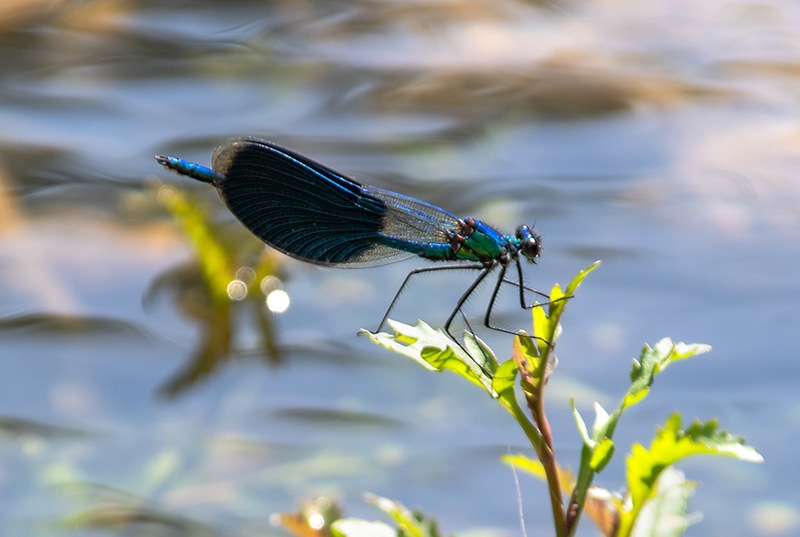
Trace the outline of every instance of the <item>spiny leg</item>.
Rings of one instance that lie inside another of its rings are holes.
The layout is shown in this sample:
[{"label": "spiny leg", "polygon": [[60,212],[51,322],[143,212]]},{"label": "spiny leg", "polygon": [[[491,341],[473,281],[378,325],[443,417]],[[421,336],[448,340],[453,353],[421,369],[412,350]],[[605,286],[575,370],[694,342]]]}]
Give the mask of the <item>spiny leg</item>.
[{"label": "spiny leg", "polygon": [[[502,279],[502,283],[506,283],[519,288],[520,292],[520,306],[524,309],[531,309],[535,307],[541,307],[552,304],[554,302],[570,299],[573,296],[565,296],[560,298],[555,301],[551,301],[549,295],[530,287],[526,286],[523,282],[524,279],[521,264],[518,259],[517,262],[518,282],[504,278]],[[529,291],[545,299],[547,301],[540,303],[533,303],[529,305],[526,303],[525,298],[524,291]]]},{"label": "spiny leg", "polygon": [[[413,270],[408,273],[391,302],[375,332],[379,332],[387,320],[390,314],[397,302],[401,294],[413,276],[423,273],[446,270],[467,269],[485,269],[485,265],[478,263],[473,264],[449,265],[426,267],[418,268]],[[448,329],[450,323],[466,297],[462,296],[459,302],[459,307],[449,316],[445,331],[452,337]],[[472,287],[474,290],[474,283]]]},{"label": "spiny leg", "polygon": [[453,339],[455,339],[450,331],[450,327],[455,317],[462,308],[465,302],[478,286],[493,269],[494,266],[487,267],[483,265],[479,265],[477,268],[484,269],[460,297],[444,325],[445,332]]},{"label": "spiny leg", "polygon": [[[543,306],[545,304],[533,304],[529,306],[525,303],[524,291],[527,289],[544,296],[548,296],[535,290],[528,288],[524,285],[521,266],[517,259],[517,266],[520,282],[514,282],[505,278],[505,274],[507,269],[507,265],[502,267],[500,274],[491,296],[485,313],[484,324],[487,328],[497,331],[514,335],[519,335],[519,333],[502,327],[493,325],[491,321],[491,314],[500,289],[503,283],[509,283],[517,286],[520,291],[520,304],[523,309],[530,309]],[[537,339],[548,345],[553,345],[544,339],[535,335],[529,335],[530,339]]]},{"label": "spiny leg", "polygon": [[[489,355],[487,355],[482,346],[477,341],[477,336],[469,321],[467,316],[462,309],[459,311],[466,326],[467,331],[471,334],[483,357],[483,362],[481,363],[465,348],[465,344],[456,339],[448,331],[448,334],[452,340],[456,342],[458,345],[471,360],[481,371],[483,375],[489,378],[493,378],[493,373],[485,367],[486,363],[494,359]],[[494,360],[496,366],[496,357]]]},{"label": "spiny leg", "polygon": [[472,328],[466,315],[463,310],[463,306],[466,301],[478,286],[494,268],[494,266],[485,267],[484,265],[479,265],[482,271],[478,276],[457,301],[456,305],[444,325],[444,330],[449,337],[465,352],[478,367],[485,376],[489,378],[493,377],[491,371],[487,370],[484,364],[491,359],[491,358],[484,353],[483,349],[478,345],[483,355],[483,363],[481,363],[467,350],[462,342],[451,333],[450,328],[455,316],[460,313],[464,321],[468,331],[475,337],[475,332]]},{"label": "spiny leg", "polygon": [[[548,300],[549,300],[550,296],[537,290],[524,285],[524,279],[522,267],[518,258],[516,261],[518,276],[518,285],[520,292],[520,304],[523,309],[532,309],[535,304],[527,305],[525,298],[524,291],[528,290]],[[503,281],[514,284],[509,280],[503,279]]]}]

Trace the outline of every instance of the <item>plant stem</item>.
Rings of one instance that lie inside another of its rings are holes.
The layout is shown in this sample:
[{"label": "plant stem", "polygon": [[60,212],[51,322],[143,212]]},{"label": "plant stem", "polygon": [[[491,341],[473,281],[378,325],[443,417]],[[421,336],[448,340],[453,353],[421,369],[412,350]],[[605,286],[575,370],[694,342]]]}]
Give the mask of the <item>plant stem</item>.
[{"label": "plant stem", "polygon": [[[545,345],[543,351],[534,371],[530,372],[535,382],[531,383],[532,391],[523,390],[535,425],[540,433],[542,441],[542,449],[536,452],[544,470],[547,478],[557,537],[567,537],[568,529],[556,459],[551,427],[546,416],[544,401],[544,388],[546,384],[547,370],[553,348],[551,345]],[[551,338],[555,340],[555,332]]]},{"label": "plant stem", "polygon": [[549,425],[545,419],[546,428],[549,440],[545,441],[539,428],[533,424],[514,398],[501,400],[523,429],[544,468],[548,484],[552,513],[557,537],[567,537],[567,529],[563,501],[561,494],[558,473],[550,433]]}]

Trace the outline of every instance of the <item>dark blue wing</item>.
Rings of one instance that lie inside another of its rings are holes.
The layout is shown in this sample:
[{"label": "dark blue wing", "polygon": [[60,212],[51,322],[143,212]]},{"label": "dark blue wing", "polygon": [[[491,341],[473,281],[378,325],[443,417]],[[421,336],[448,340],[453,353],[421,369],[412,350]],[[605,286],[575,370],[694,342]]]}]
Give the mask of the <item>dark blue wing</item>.
[{"label": "dark blue wing", "polygon": [[423,243],[448,243],[448,231],[457,229],[457,217],[441,209],[410,197],[356,182],[313,160],[264,140],[250,137],[232,139],[217,148],[213,157],[213,169],[218,174],[215,184],[229,209],[247,228],[264,241],[290,256],[321,265],[369,266],[393,262],[421,253]]}]

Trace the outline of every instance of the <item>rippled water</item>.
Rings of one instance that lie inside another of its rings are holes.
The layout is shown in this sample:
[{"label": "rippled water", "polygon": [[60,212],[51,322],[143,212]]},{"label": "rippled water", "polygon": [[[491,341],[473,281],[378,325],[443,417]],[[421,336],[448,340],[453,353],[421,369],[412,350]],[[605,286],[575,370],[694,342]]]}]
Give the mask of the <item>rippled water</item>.
[{"label": "rippled water", "polygon": [[[265,347],[253,316],[238,311],[229,354],[221,363],[210,361],[218,327],[193,286],[191,245],[156,199],[157,181],[182,187],[205,199],[232,241],[247,241],[210,190],[160,170],[152,155],[166,152],[208,165],[213,147],[232,135],[255,134],[288,146],[368,183],[425,199],[460,215],[480,217],[505,230],[530,222],[544,235],[545,253],[527,275],[540,290],[565,281],[596,259],[603,259],[568,310],[549,402],[561,457],[575,465],[579,443],[566,402],[571,393],[587,415],[595,398],[610,405],[624,388],[629,362],[642,344],[665,337],[713,344],[713,354],[672,368],[657,380],[651,397],[622,421],[617,446],[649,440],[656,424],[677,408],[687,417],[716,418],[765,454],[765,465],[701,459],[682,465],[689,478],[704,482],[691,505],[706,516],[688,535],[796,535],[800,530],[800,497],[792,479],[800,470],[792,445],[800,430],[798,303],[800,251],[800,3],[781,1],[540,2],[448,0],[436,2],[171,2],[18,0],[0,5],[0,450],[0,534],[9,535],[105,534],[121,531],[113,520],[98,520],[94,531],[70,529],[72,519],[102,506],[142,508],[152,528],[205,528],[224,535],[273,534],[266,517],[320,493],[337,494],[350,514],[377,517],[358,497],[364,489],[399,499],[437,516],[446,534],[479,528],[519,535],[514,479],[496,459],[508,449],[524,449],[524,441],[501,411],[459,379],[429,374],[355,336],[358,327],[374,328],[405,273],[419,262],[353,271],[322,269],[280,258],[290,310],[269,320],[276,339]],[[421,281],[404,295],[400,319],[437,321],[470,278],[458,275]],[[544,486],[523,477],[522,491],[529,534],[547,531]],[[529,322],[510,300],[498,312],[507,326],[524,327]],[[622,459],[598,477],[610,488],[622,486]],[[508,353],[509,337],[485,334],[498,353]],[[477,317],[485,296],[470,304]]]}]

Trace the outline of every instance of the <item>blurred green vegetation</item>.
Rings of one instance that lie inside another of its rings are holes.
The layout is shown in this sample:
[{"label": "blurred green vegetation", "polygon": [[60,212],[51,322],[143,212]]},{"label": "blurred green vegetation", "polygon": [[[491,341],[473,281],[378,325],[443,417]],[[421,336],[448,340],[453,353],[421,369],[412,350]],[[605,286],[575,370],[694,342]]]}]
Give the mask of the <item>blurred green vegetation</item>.
[{"label": "blurred green vegetation", "polygon": [[225,361],[237,356],[240,349],[236,348],[237,333],[247,323],[254,323],[260,338],[256,347],[246,350],[269,364],[277,364],[281,359],[277,336],[266,301],[270,293],[281,289],[283,278],[281,255],[267,248],[258,240],[236,228],[232,234],[213,224],[206,204],[173,186],[161,185],[156,192],[159,202],[172,216],[192,245],[195,257],[189,264],[177,267],[162,274],[154,281],[148,296],[168,291],[174,298],[182,314],[197,325],[200,336],[198,345],[189,362],[160,388],[160,393],[169,397],[174,397],[208,376]]}]

